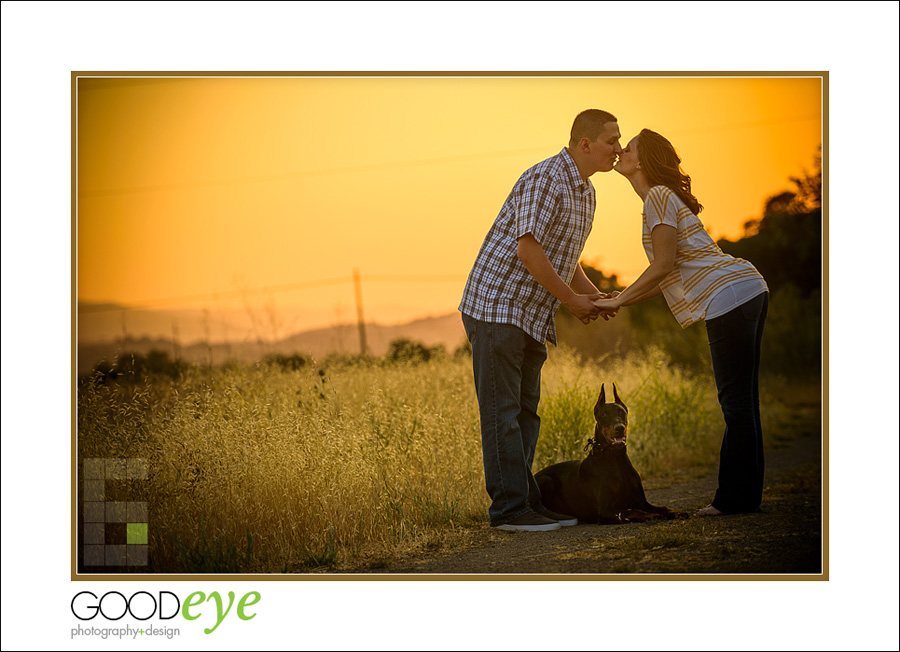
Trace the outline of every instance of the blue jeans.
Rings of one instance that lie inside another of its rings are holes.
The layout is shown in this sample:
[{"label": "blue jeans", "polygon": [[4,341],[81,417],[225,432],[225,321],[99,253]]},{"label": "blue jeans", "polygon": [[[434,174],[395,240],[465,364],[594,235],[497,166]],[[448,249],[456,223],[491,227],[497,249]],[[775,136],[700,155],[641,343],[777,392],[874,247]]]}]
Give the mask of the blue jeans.
[{"label": "blue jeans", "polygon": [[706,323],[719,402],[722,408],[726,424],[721,450],[717,492],[711,505],[725,513],[742,513],[760,511],[764,477],[764,455],[759,403],[759,373],[761,344],[768,305],[768,293],[763,293],[728,312]]},{"label": "blue jeans", "polygon": [[540,426],[537,410],[540,397],[541,369],[547,357],[547,347],[514,325],[483,322],[463,314],[462,319],[473,353],[473,368],[481,422],[483,461],[487,491],[492,501],[489,511],[490,526],[499,526],[542,506],[540,491],[531,472]]}]

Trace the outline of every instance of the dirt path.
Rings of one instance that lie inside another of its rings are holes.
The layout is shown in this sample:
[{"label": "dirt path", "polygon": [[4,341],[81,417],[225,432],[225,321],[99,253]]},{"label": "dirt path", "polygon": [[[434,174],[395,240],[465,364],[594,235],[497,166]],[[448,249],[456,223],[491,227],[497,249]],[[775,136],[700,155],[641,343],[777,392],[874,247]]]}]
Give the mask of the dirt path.
[{"label": "dirt path", "polygon": [[[582,524],[547,533],[513,533],[493,530],[487,526],[473,531],[464,548],[393,563],[390,568],[364,571],[368,573],[453,575],[510,574],[766,574],[819,575],[822,571],[822,511],[820,434],[806,433],[784,447],[767,451],[767,478],[762,507],[764,513],[608,526]],[[649,502],[689,511],[708,503],[717,487],[714,472],[701,478],[658,487],[645,487]]]}]

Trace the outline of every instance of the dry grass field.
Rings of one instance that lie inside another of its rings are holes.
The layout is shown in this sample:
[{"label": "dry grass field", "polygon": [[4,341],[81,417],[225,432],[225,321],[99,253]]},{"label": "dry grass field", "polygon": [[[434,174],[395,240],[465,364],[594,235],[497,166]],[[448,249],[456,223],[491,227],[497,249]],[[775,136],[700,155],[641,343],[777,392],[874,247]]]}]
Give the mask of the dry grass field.
[{"label": "dry grass field", "polygon": [[[176,380],[162,376],[83,382],[78,389],[78,460],[95,457],[143,458],[149,461],[149,480],[143,492],[149,504],[149,573],[296,573],[389,565],[393,559],[439,548],[457,533],[486,522],[487,496],[484,490],[478,415],[469,357],[438,355],[425,362],[337,361],[290,370],[267,364],[185,368]],[[564,349],[552,350],[543,374],[542,431],[534,468],[578,457],[593,429],[592,409],[602,384],[615,382],[630,411],[629,455],[646,480],[677,473],[706,472],[716,463],[724,425],[711,372],[692,375],[669,363],[661,352],[587,363]],[[787,416],[777,397],[785,382],[770,378],[763,388],[764,432],[777,433]]]}]

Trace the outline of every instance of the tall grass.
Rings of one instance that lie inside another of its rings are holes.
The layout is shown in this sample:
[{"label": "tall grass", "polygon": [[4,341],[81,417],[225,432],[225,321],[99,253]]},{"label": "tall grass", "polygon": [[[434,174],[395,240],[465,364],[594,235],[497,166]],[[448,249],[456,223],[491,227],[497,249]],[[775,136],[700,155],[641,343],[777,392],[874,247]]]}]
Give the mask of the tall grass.
[{"label": "tall grass", "polygon": [[[78,390],[79,457],[140,457],[149,460],[150,572],[303,572],[387,559],[439,543],[448,531],[486,522],[487,497],[483,484],[479,422],[470,359],[439,356],[426,362],[385,364],[375,361],[289,369],[273,365],[189,369],[177,380],[151,376],[137,382],[85,383]],[[589,365],[564,350],[553,350],[544,371],[541,438],[536,455],[535,470],[553,462],[583,457],[582,448],[593,431],[592,409],[603,382],[611,399],[614,380],[630,411],[629,448],[632,460],[645,478],[685,465],[715,463],[723,427],[711,377],[692,378],[669,364],[661,353]]]},{"label": "tall grass", "polygon": [[571,353],[562,352],[548,363],[545,373],[545,396],[542,409],[542,429],[535,461],[536,467],[585,456],[583,449],[594,428],[593,408],[597,401],[601,384],[605,384],[607,401],[613,401],[613,382],[617,385],[620,397],[629,409],[629,457],[644,477],[663,474],[674,469],[713,463],[717,458],[725,423],[716,399],[716,390],[712,376],[696,376],[671,363],[659,349],[651,349],[647,354],[587,364]]}]

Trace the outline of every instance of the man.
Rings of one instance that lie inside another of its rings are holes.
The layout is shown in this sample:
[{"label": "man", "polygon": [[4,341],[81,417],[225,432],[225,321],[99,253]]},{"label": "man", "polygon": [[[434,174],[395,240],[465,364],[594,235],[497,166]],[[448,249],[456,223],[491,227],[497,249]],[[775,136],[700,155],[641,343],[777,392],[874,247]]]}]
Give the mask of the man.
[{"label": "man", "polygon": [[600,311],[591,301],[606,297],[587,278],[578,261],[592,225],[597,198],[589,177],[595,172],[610,172],[622,150],[616,117],[604,111],[593,109],[580,113],[573,123],[569,144],[560,153],[530,168],[518,179],[486,237],[468,279],[459,310],[472,348],[476,391],[479,403],[486,487],[492,501],[489,511],[490,525],[504,530],[547,531],[578,523],[576,518],[551,512],[541,504],[540,492],[531,472],[539,432],[540,420],[536,413],[540,396],[540,373],[547,356],[546,339],[556,345],[554,315],[562,303],[585,325],[602,315],[605,320],[616,313]]}]

